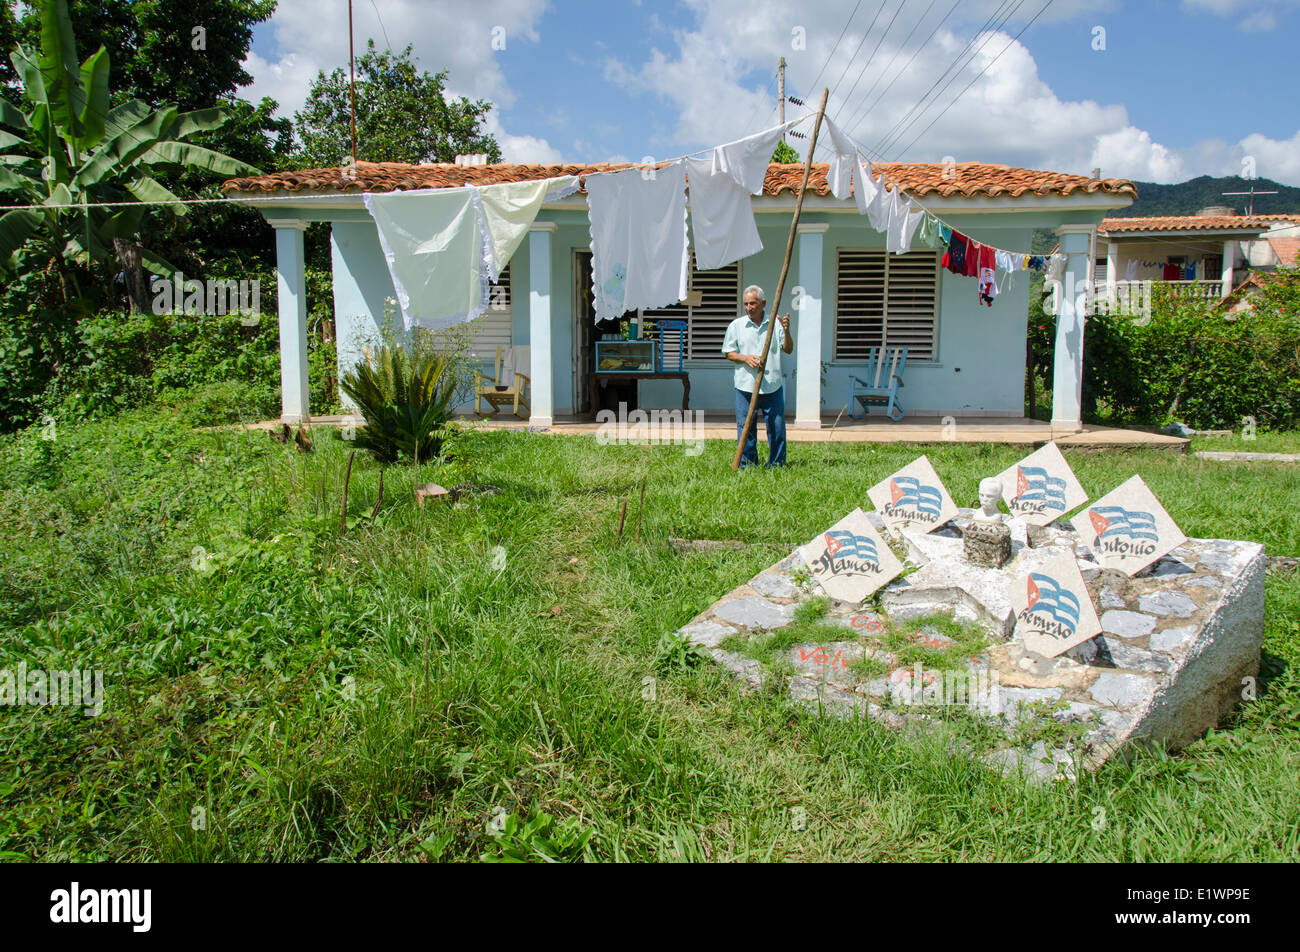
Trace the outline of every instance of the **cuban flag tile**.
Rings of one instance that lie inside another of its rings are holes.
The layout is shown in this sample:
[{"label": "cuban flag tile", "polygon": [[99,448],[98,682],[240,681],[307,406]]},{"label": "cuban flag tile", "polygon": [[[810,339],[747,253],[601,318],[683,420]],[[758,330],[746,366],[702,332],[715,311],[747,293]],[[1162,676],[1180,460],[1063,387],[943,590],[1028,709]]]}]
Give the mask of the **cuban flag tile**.
[{"label": "cuban flag tile", "polygon": [[1186,537],[1141,478],[1136,475],[1114,490],[1073,517],[1072,525],[1084,545],[1088,547],[1100,565],[1134,576],[1186,541]]},{"label": "cuban flag tile", "polygon": [[1088,500],[1088,495],[1081,485],[1056,444],[1052,441],[997,476],[1002,487],[1003,497],[1012,516],[1020,518],[1030,525],[1045,526],[1069,513]]},{"label": "cuban flag tile", "polygon": [[856,509],[845,518],[801,548],[799,552],[809,567],[811,573],[830,597],[851,604],[859,604],[902,572],[904,567],[872,525],[862,509]]},{"label": "cuban flag tile", "polygon": [[922,456],[868,490],[868,496],[877,512],[886,523],[897,528],[912,527],[929,532],[945,524],[958,514],[957,507],[926,456]]},{"label": "cuban flag tile", "polygon": [[1012,600],[1016,621],[1014,637],[1024,643],[1027,649],[1043,657],[1054,657],[1097,636],[1103,630],[1076,560],[1072,555],[1061,554],[1018,574],[1012,584]]}]

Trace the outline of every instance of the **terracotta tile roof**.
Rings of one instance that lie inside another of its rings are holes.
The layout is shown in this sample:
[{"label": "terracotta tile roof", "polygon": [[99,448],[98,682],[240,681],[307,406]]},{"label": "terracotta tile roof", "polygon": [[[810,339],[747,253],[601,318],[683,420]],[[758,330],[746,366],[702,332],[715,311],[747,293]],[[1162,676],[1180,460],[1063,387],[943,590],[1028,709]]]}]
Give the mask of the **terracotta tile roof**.
[{"label": "terracotta tile roof", "polygon": [[[222,184],[226,195],[309,191],[326,192],[374,192],[481,185],[619,170],[634,167],[630,164],[558,165],[502,164],[477,166],[358,162],[353,180],[345,181],[343,167],[282,172],[254,177],[232,179]],[[1136,187],[1128,180],[1095,180],[1088,177],[978,163],[962,163],[952,167],[941,164],[877,163],[872,169],[917,198],[932,194],[961,197],[1071,194],[1077,191],[1099,192],[1136,197]],[[797,191],[803,172],[802,164],[769,165],[763,192],[770,197]],[[818,196],[830,195],[826,163],[814,163],[810,187]]]},{"label": "terracotta tile roof", "polygon": [[1130,232],[1216,231],[1238,229],[1254,229],[1258,231],[1267,231],[1271,222],[1286,219],[1281,216],[1172,216],[1170,217],[1124,218],[1105,219],[1098,227],[1099,234],[1119,234]]},{"label": "terracotta tile roof", "polygon": [[1291,268],[1297,267],[1297,261],[1300,254],[1300,238],[1267,238],[1269,243],[1277,257],[1281,266]]}]

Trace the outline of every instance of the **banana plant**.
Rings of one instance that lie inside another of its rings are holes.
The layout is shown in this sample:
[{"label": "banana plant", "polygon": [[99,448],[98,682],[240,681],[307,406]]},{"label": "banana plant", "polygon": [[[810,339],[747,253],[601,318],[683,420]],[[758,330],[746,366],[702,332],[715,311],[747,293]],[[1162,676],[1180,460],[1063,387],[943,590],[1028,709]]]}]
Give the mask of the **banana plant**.
[{"label": "banana plant", "polygon": [[[174,104],[155,108],[137,99],[111,107],[109,56],[103,47],[79,64],[66,0],[41,0],[41,50],[16,49],[10,56],[24,87],[25,110],[0,97],[0,194],[8,197],[0,204],[46,206],[11,210],[0,216],[0,265],[13,271],[20,250],[39,251],[42,267],[51,263],[76,284],[75,264],[89,268],[115,253],[114,240],[137,236],[151,203],[180,201],[153,173],[186,167],[225,176],[258,174],[258,170],[233,158],[184,140],[193,134],[221,127],[229,117],[221,107],[180,113]],[[177,270],[157,254],[140,248],[141,261],[152,273],[170,275]],[[183,203],[156,206],[179,218],[188,212]]]}]

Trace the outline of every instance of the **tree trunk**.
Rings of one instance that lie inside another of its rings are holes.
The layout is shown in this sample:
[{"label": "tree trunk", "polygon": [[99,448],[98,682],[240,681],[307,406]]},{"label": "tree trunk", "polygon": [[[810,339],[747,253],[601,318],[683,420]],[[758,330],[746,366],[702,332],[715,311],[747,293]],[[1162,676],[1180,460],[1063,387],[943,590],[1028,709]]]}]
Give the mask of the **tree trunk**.
[{"label": "tree trunk", "polygon": [[149,311],[148,287],[142,267],[140,246],[126,239],[113,238],[114,248],[123,267],[126,289],[132,313],[145,313]]}]

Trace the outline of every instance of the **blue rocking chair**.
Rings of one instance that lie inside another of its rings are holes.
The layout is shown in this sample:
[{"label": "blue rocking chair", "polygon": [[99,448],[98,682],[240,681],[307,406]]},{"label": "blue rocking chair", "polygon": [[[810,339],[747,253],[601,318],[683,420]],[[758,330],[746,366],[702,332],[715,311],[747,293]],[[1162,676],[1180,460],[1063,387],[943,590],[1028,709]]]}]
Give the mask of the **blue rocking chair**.
[{"label": "blue rocking chair", "polygon": [[859,404],[865,416],[871,405],[884,407],[888,416],[895,422],[902,422],[904,412],[897,392],[903,385],[902,375],[906,362],[908,349],[904,347],[893,348],[873,347],[868,351],[866,379],[856,376],[850,377],[850,416],[858,416],[857,411]]}]

